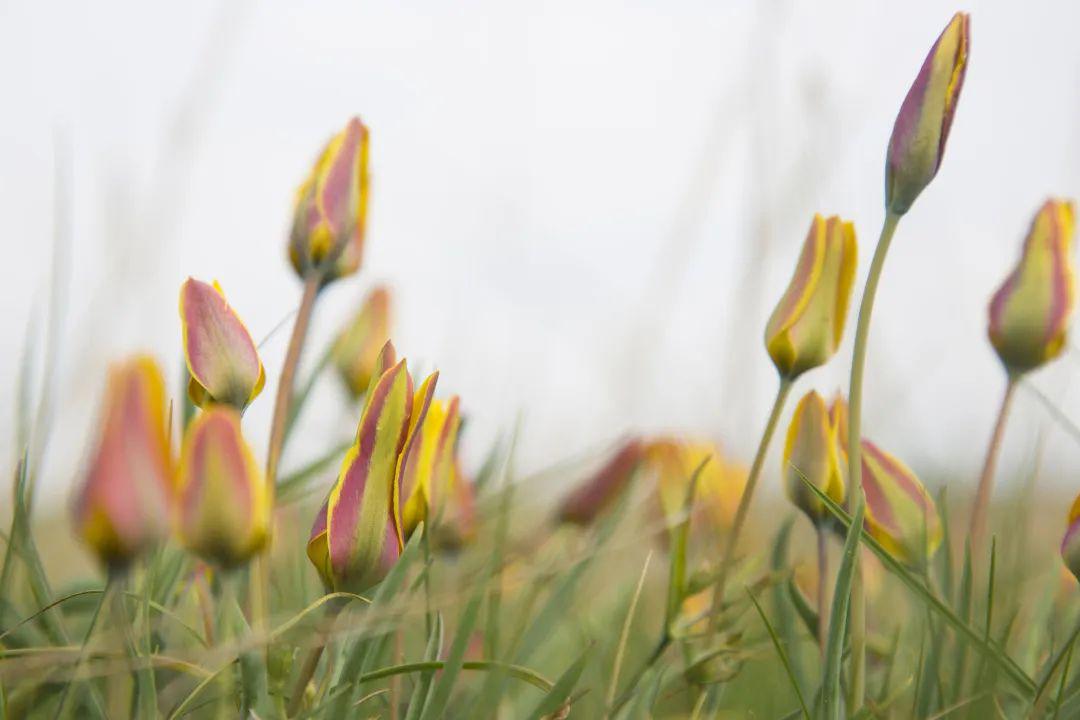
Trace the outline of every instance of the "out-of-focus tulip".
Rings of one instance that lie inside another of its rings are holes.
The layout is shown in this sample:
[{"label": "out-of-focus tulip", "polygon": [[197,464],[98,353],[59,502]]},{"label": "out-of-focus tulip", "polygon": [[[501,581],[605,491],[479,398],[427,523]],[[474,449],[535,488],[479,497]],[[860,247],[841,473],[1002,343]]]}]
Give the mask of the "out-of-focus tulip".
[{"label": "out-of-focus tulip", "polygon": [[390,335],[390,312],[391,296],[387,287],[379,286],[372,290],[365,299],[360,309],[336,340],[332,350],[334,362],[341,377],[351,395],[355,398],[363,394],[378,371],[377,365],[380,352]]},{"label": "out-of-focus tulip", "polygon": [[454,480],[454,454],[460,422],[459,411],[459,398],[455,396],[448,401],[435,400],[431,402],[408,455],[403,458],[401,492],[403,503],[402,509],[403,533],[407,539],[420,522],[428,522],[430,517],[437,517]]},{"label": "out-of-focus tulip", "polygon": [[841,465],[846,465],[848,436],[849,432],[848,421],[848,403],[839,391],[834,394],[829,406],[829,421],[833,428],[837,438],[840,455]]},{"label": "out-of-focus tulip", "polygon": [[99,420],[99,437],[86,475],[75,502],[75,524],[81,537],[103,563],[111,567],[121,567],[168,534],[173,493],[173,463],[167,431],[165,388],[160,368],[152,358],[139,356],[115,365],[110,369],[103,410]]},{"label": "out-of-focus tulip", "polygon": [[355,443],[346,454],[337,480],[315,521],[307,548],[308,555],[328,587],[341,591],[360,592],[379,582],[399,558],[404,543],[400,513],[400,489],[402,461],[415,443],[433,394],[437,375],[430,375],[415,393],[406,364],[403,359],[381,375],[366,396]]},{"label": "out-of-focus tulip", "polygon": [[940,166],[965,75],[970,47],[970,22],[967,13],[956,13],[932,47],[904,100],[895,122],[888,149],[886,169],[886,207],[893,215],[905,214],[922,190],[933,180]]},{"label": "out-of-focus tulip", "polygon": [[644,446],[640,438],[631,438],[622,443],[614,455],[598,470],[562,500],[558,510],[558,518],[562,522],[585,526],[590,524],[607,509],[612,505],[630,483],[643,457]]},{"label": "out-of-focus tulip", "polygon": [[942,526],[934,501],[912,471],[899,460],[867,440],[861,442],[862,474],[862,486],[866,500],[866,513],[865,526],[869,534],[896,558],[910,565],[920,567],[932,557],[942,541]]},{"label": "out-of-focus tulip", "polygon": [[790,500],[816,524],[829,521],[833,516],[806,485],[807,480],[825,493],[830,498],[842,506],[845,498],[845,488],[837,432],[824,401],[817,392],[811,391],[804,396],[795,409],[787,434],[783,460],[783,473],[785,489]]},{"label": "out-of-focus tulip", "polygon": [[179,477],[179,528],[183,543],[192,551],[209,562],[228,568],[243,564],[265,547],[268,538],[271,511],[263,474],[241,432],[239,412],[229,407],[215,406],[200,414],[187,429],[182,447]]},{"label": "out-of-focus tulip", "polygon": [[455,452],[452,464],[445,500],[440,509],[439,524],[434,528],[438,545],[444,549],[455,550],[469,543],[476,537],[477,521],[475,493],[475,487],[471,479],[462,471],[458,457]]},{"label": "out-of-focus tulip", "polygon": [[1057,356],[1064,348],[1068,326],[1075,304],[1075,282],[1072,256],[1075,224],[1073,203],[1067,201],[1051,199],[1044,204],[1034,218],[1024,243],[1022,255],[1018,264],[994,295],[989,307],[989,336],[992,344],[1010,374],[1018,375],[1036,368]]},{"label": "out-of-focus tulip", "polygon": [[725,529],[731,525],[747,480],[747,469],[740,464],[729,462],[714,442],[661,438],[649,442],[646,453],[648,469],[655,483],[661,510],[668,523],[682,516],[686,495],[694,472],[701,468],[695,490],[694,507],[714,530]]},{"label": "out-of-focus tulip", "polygon": [[843,335],[857,261],[857,243],[853,224],[833,215],[827,219],[815,215],[788,288],[770,317],[766,328],[765,339],[767,350],[781,376],[792,380],[804,372],[824,364],[835,354]]},{"label": "out-of-focus tulip", "polygon": [[297,190],[289,250],[290,261],[302,279],[314,272],[322,273],[323,283],[357,272],[361,264],[366,222],[368,195],[368,163],[369,131],[359,118],[352,117],[343,130],[328,142],[307,178]]},{"label": "out-of-focus tulip", "polygon": [[242,412],[262,390],[265,382],[265,373],[254,342],[244,324],[227,302],[220,286],[188,278],[182,286],[179,303],[185,356],[191,378],[188,389],[191,400],[201,408],[213,403],[229,404]]},{"label": "out-of-focus tulip", "polygon": [[1067,518],[1068,526],[1061,545],[1061,554],[1065,565],[1076,578],[1080,581],[1080,496],[1078,496],[1072,505]]}]

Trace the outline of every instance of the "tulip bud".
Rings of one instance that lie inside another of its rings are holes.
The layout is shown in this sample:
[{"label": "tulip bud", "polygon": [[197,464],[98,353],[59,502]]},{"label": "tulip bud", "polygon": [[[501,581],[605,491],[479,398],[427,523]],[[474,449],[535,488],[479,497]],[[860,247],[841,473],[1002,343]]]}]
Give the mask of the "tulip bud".
[{"label": "tulip bud", "polygon": [[167,430],[164,380],[159,367],[151,357],[139,356],[111,367],[99,424],[100,433],[90,466],[76,500],[74,510],[76,528],[83,540],[103,563],[111,567],[122,567],[165,536],[168,532],[173,488],[173,464]]},{"label": "tulip bud", "polygon": [[993,296],[989,309],[989,336],[992,344],[1010,374],[1019,375],[1038,367],[1059,355],[1065,344],[1068,325],[1075,304],[1074,273],[1072,260],[1074,228],[1074,208],[1071,202],[1051,199],[1045,203],[1034,218],[1027,236],[1019,263]]},{"label": "tulip bud", "polygon": [[304,183],[297,189],[289,250],[290,260],[297,273],[303,278],[313,272],[322,273],[324,283],[356,272],[361,264],[366,221],[369,182],[368,171],[369,131],[358,118],[353,117],[345,128],[328,142]]},{"label": "tulip bud", "polygon": [[765,337],[767,350],[782,377],[792,381],[804,372],[824,364],[834,355],[842,339],[857,261],[857,247],[854,225],[835,216],[825,219],[815,214],[792,280],[768,322]]},{"label": "tulip bud", "polygon": [[646,452],[647,464],[651,480],[655,482],[660,510],[666,523],[671,526],[683,518],[687,493],[695,471],[699,471],[693,500],[695,513],[703,517],[713,529],[727,528],[732,521],[746,483],[747,476],[746,469],[740,465],[726,461],[719,447],[713,442],[665,438],[649,442]]},{"label": "tulip bud", "polygon": [[933,180],[940,166],[965,75],[969,52],[970,38],[969,15],[957,12],[932,47],[904,100],[895,122],[887,153],[886,176],[886,209],[897,216],[906,213],[922,190]]},{"label": "tulip bud", "polygon": [[454,396],[450,401],[432,401],[411,447],[403,458],[401,490],[403,499],[402,514],[404,536],[408,538],[420,522],[428,522],[430,517],[437,516],[451,488],[454,470],[454,453],[460,421],[458,396]]},{"label": "tulip bud", "polygon": [[899,460],[867,440],[861,442],[862,472],[862,486],[866,500],[866,531],[898,560],[919,568],[932,557],[942,541],[942,525],[933,500],[913,472]]},{"label": "tulip bud", "polygon": [[1074,501],[1070,509],[1067,520],[1068,526],[1061,545],[1061,554],[1066,566],[1075,577],[1080,581],[1080,495]]},{"label": "tulip bud", "polygon": [[435,528],[437,544],[443,549],[456,550],[469,543],[476,537],[477,527],[476,498],[476,489],[472,481],[462,471],[458,457],[454,452],[445,500],[440,510],[439,525]]},{"label": "tulip bud", "polygon": [[783,461],[783,474],[786,492],[790,500],[817,525],[831,520],[832,515],[817,496],[804,484],[807,480],[841,506],[845,498],[845,485],[841,467],[837,429],[833,423],[824,401],[817,392],[811,391],[804,396],[796,408],[787,433]]},{"label": "tulip bud", "polygon": [[185,546],[205,560],[227,568],[240,566],[264,548],[268,539],[271,510],[265,481],[259,466],[241,433],[239,413],[231,407],[215,406],[200,414],[187,429],[182,446],[179,479],[180,536]]},{"label": "tulip bud", "polygon": [[356,399],[366,391],[373,377],[377,377],[379,355],[390,334],[390,294],[387,288],[381,286],[372,290],[353,319],[337,338],[332,351],[334,362],[341,377],[352,396]]},{"label": "tulip bud", "polygon": [[213,403],[229,404],[242,412],[262,390],[265,382],[265,373],[255,345],[246,327],[227,302],[221,288],[188,277],[181,289],[179,306],[182,326],[184,350],[190,377],[188,392],[193,404],[204,408]]},{"label": "tulip bud", "polygon": [[848,423],[848,404],[843,395],[838,390],[834,395],[829,406],[829,421],[834,430],[837,440],[840,456],[841,468],[846,467],[849,428]]},{"label": "tulip bud", "polygon": [[630,438],[621,444],[613,456],[598,470],[562,500],[557,513],[559,521],[582,526],[589,525],[615,502],[633,478],[643,457],[644,446],[640,438]]},{"label": "tulip bud", "polygon": [[[367,394],[355,442],[344,458],[339,476],[315,521],[306,552],[327,585],[338,591],[360,592],[379,582],[397,560],[403,548],[400,515],[400,460],[413,442],[433,392],[436,376],[429,377],[415,395],[405,361],[401,361],[381,375]],[[393,351],[389,342],[383,355]]]}]

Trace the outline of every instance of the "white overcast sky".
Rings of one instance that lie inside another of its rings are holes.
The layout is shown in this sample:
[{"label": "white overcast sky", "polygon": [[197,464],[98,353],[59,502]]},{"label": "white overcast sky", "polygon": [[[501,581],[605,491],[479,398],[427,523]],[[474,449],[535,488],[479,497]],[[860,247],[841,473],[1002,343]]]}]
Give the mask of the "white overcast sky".
[{"label": "white overcast sky", "polygon": [[[84,453],[109,359],[144,348],[163,359],[179,389],[178,287],[186,275],[219,279],[255,336],[262,337],[296,305],[299,287],[283,255],[292,193],[325,138],[356,112],[372,127],[373,192],[367,261],[361,276],[328,291],[316,317],[312,341],[322,343],[372,282],[389,282],[397,293],[397,346],[425,368],[440,367],[443,392],[459,392],[471,421],[466,454],[474,466],[496,434],[523,418],[519,465],[525,472],[598,451],[623,432],[677,430],[717,438],[734,454],[750,455],[775,382],[761,340],[764,322],[785,284],[813,211],[852,217],[861,239],[861,279],[882,219],[883,154],[895,113],[929,46],[956,8],[972,12],[971,63],[942,171],[900,228],[880,291],[869,366],[865,432],[906,459],[932,485],[946,481],[971,489],[1004,381],[985,337],[985,302],[1013,262],[1030,216],[1047,194],[1080,196],[1080,4],[1072,2],[804,2],[788,1],[542,2],[55,2],[0,2],[0,189],[3,307],[0,319],[0,463],[13,468],[16,385],[25,327],[47,301],[57,137],[70,157],[72,247],[54,432],[42,482],[49,498],[64,499]],[[1003,475],[1029,467],[1037,435],[1045,431],[1049,474],[1080,490],[1080,447],[1024,392],[1010,430]],[[326,382],[287,461],[294,465],[352,431],[356,419]],[[1072,352],[1032,380],[1080,423],[1080,355]],[[271,383],[246,420],[249,439],[262,452],[287,332],[263,350]],[[846,379],[851,333],[830,367],[806,375],[799,388],[830,391]]]}]

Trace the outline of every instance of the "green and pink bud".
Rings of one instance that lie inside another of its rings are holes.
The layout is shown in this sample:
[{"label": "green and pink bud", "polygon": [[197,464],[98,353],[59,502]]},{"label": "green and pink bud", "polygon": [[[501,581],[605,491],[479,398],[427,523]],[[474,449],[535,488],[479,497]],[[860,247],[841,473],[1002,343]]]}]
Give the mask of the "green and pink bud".
[{"label": "green and pink bud", "polygon": [[1075,225],[1074,205],[1068,201],[1052,199],[1045,202],[1033,220],[1018,264],[994,295],[989,306],[989,339],[1010,375],[1019,375],[1037,368],[1058,356],[1065,346],[1068,328],[1075,304],[1075,278],[1072,254]]},{"label": "green and pink bud", "polygon": [[[403,457],[407,455],[427,411],[437,376],[430,376],[415,394],[405,360],[382,373],[367,394],[354,444],[346,454],[337,480],[315,521],[307,548],[307,554],[328,587],[341,591],[360,592],[378,583],[399,558],[404,542],[400,513],[400,471]],[[393,351],[389,344],[383,355]]]},{"label": "green and pink bud", "polygon": [[932,47],[902,104],[894,125],[887,152],[885,197],[887,210],[896,216],[906,213],[922,191],[933,179],[939,170],[966,72],[970,45],[970,22],[967,13],[956,13]]},{"label": "green and pink bud", "polygon": [[172,518],[174,465],[167,430],[167,411],[164,381],[158,364],[150,357],[138,356],[110,367],[102,414],[99,418],[99,434],[88,469],[75,501],[74,512],[75,526],[81,538],[106,566],[119,569],[168,535]]},{"label": "green and pink bud", "polygon": [[355,273],[359,269],[362,259],[366,222],[369,180],[368,173],[369,131],[359,118],[353,116],[342,131],[328,142],[305,181],[297,190],[289,248],[290,262],[302,279],[316,272],[324,283]]},{"label": "green and pink bud", "polygon": [[205,408],[212,404],[227,404],[242,412],[262,390],[265,382],[265,372],[252,337],[242,321],[228,303],[220,286],[189,278],[181,287],[179,307],[182,327],[184,352],[190,377],[188,392],[193,404]]},{"label": "green and pink bud", "polygon": [[934,501],[914,473],[903,463],[868,440],[861,442],[862,474],[862,485],[866,501],[865,529],[895,558],[914,567],[923,567],[930,560],[942,541],[942,525]]},{"label": "green and pink bud", "polygon": [[814,390],[804,396],[795,409],[786,437],[783,459],[783,474],[785,491],[793,504],[805,513],[816,525],[830,521],[833,516],[818,497],[806,485],[806,481],[811,483],[839,505],[843,505],[846,495],[839,439],[837,435],[838,427],[821,396]]},{"label": "green and pink bud", "polygon": [[768,321],[765,337],[767,351],[781,376],[791,381],[807,370],[823,365],[835,354],[842,340],[857,262],[857,243],[853,224],[833,215],[827,219],[815,214],[801,252],[795,272],[786,291]]},{"label": "green and pink bud", "polygon": [[201,558],[220,567],[231,568],[244,564],[266,546],[269,536],[271,510],[266,483],[259,465],[242,435],[239,412],[227,406],[213,406],[195,418],[186,431],[181,452],[179,479],[179,532],[183,544]]},{"label": "green and pink bud", "polygon": [[379,374],[379,359],[381,351],[390,336],[391,314],[391,292],[383,285],[373,289],[365,299],[359,310],[335,341],[332,351],[333,360],[340,376],[350,394],[355,398],[360,397],[367,389],[372,379]]}]

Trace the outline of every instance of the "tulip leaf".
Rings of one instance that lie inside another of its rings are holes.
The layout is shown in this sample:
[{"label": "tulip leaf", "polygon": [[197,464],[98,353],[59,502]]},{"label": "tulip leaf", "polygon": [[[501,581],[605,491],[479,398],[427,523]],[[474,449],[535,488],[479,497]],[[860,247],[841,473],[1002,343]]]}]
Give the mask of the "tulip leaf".
[{"label": "tulip leaf", "polygon": [[769,621],[761,606],[748,587],[747,593],[767,630],[796,695],[805,720],[811,719],[810,712],[787,654],[784,649],[780,639],[773,626]]},{"label": "tulip leaf", "polygon": [[818,634],[818,611],[812,606],[796,583],[793,576],[789,576],[786,585],[787,593],[792,605],[800,619],[806,627],[810,635],[815,641],[819,641]]},{"label": "tulip leaf", "polygon": [[686,594],[686,571],[689,530],[697,484],[704,468],[711,461],[711,455],[705,457],[691,473],[683,502],[680,519],[671,530],[670,566],[665,620],[663,632],[666,636],[670,634],[672,625],[678,615]]},{"label": "tulip leaf", "polygon": [[556,681],[553,687],[537,704],[528,716],[529,720],[540,720],[546,716],[556,713],[568,705],[568,701],[582,674],[588,654],[586,649],[575,662],[570,665]]},{"label": "tulip leaf", "polygon": [[[406,715],[404,720],[419,720],[430,699],[434,670],[420,672],[420,679],[414,686]],[[442,653],[444,634],[442,613],[435,613],[424,657],[425,661],[432,662],[438,660]]]},{"label": "tulip leaf", "polygon": [[[841,712],[840,701],[841,691],[840,682],[841,666],[847,626],[848,609],[850,604],[853,579],[856,568],[859,532],[850,528],[844,544],[841,562],[838,570],[823,661],[823,668],[820,701],[821,716],[822,720],[839,719]],[[853,523],[854,528],[862,528],[865,505],[860,494],[857,502]],[[817,489],[813,484],[800,474],[806,484]],[[825,493],[819,491],[819,496],[828,497]]]},{"label": "tulip leaf", "polygon": [[[995,641],[985,639],[981,633],[962,620],[946,603],[939,598],[917,577],[910,570],[897,560],[863,529],[860,534],[862,542],[880,559],[885,567],[906,585],[911,592],[921,599],[959,633],[963,636],[986,657],[999,667],[1026,696],[1032,696],[1036,689],[1035,683],[1008,655]],[[851,527],[853,518],[843,509],[806,479],[801,479],[821,499],[825,506],[846,529]]]}]

